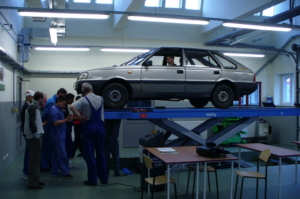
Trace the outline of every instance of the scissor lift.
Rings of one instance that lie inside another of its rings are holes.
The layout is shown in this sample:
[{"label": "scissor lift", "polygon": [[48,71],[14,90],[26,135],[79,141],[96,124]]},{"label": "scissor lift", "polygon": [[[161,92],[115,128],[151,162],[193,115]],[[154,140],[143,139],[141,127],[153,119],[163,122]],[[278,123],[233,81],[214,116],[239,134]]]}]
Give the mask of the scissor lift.
[{"label": "scissor lift", "polygon": [[[300,108],[292,107],[279,107],[275,108],[271,107],[232,107],[227,109],[207,108],[198,109],[196,108],[144,108],[146,107],[140,108],[137,107],[133,108],[126,108],[118,110],[105,110],[105,119],[132,119],[147,120],[167,131],[165,138],[165,141],[172,134],[176,135],[179,138],[167,144],[166,146],[179,146],[196,145],[200,144],[204,145],[208,142],[212,142],[218,145],[234,135],[252,123],[258,120],[259,117],[274,116],[300,116]],[[229,117],[241,117],[241,119],[237,121],[222,131],[206,139],[201,136],[203,132],[217,124],[223,119]],[[189,130],[170,119],[174,118],[208,118],[207,120],[191,130]]]}]

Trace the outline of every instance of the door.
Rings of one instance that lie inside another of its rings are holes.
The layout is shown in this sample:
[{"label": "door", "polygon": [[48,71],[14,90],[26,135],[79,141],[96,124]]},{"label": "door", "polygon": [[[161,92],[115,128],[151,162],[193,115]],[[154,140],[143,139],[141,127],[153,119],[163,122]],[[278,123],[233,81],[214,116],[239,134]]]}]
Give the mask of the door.
[{"label": "door", "polygon": [[[144,93],[157,95],[162,94],[167,94],[174,93],[181,94],[185,92],[185,68],[180,63],[182,55],[182,49],[162,49],[157,52],[148,60],[152,61],[152,66],[143,66],[142,69],[141,79],[142,91]],[[168,65],[166,60],[169,56],[174,57],[174,65]]]},{"label": "door", "polygon": [[192,50],[190,49],[185,51],[186,58],[187,63],[186,68],[186,89],[187,93],[205,93],[209,94],[215,84],[217,79],[220,78],[222,72],[220,67],[217,63],[206,51],[200,50]]}]

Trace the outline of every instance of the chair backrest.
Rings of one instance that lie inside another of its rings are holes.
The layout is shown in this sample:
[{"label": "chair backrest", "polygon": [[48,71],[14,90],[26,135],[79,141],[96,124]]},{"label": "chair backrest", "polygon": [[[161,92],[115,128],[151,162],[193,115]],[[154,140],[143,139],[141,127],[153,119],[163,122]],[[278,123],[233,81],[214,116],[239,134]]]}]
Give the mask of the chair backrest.
[{"label": "chair backrest", "polygon": [[147,156],[148,155],[143,154],[143,158],[145,167],[151,169],[153,169],[153,163],[152,159]]},{"label": "chair backrest", "polygon": [[266,149],[262,151],[259,157],[259,159],[264,160],[262,161],[268,162],[271,154],[271,150],[270,149]]}]

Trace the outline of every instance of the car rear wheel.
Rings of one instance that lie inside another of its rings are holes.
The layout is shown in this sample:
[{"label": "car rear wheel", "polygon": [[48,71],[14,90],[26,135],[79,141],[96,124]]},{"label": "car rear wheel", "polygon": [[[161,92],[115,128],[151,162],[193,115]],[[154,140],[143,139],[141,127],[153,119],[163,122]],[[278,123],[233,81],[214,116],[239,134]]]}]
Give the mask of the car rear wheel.
[{"label": "car rear wheel", "polygon": [[208,99],[202,98],[192,98],[194,99],[189,99],[190,104],[197,108],[201,108],[205,106],[206,106],[209,101]]},{"label": "car rear wheel", "polygon": [[234,96],[234,94],[232,88],[227,85],[218,85],[213,91],[212,95],[212,99],[211,100],[214,106],[218,108],[225,109],[229,107],[233,104]]},{"label": "car rear wheel", "polygon": [[103,90],[101,96],[103,97],[104,101],[104,106],[107,108],[115,109],[122,108],[127,104],[129,96],[128,89],[127,91],[126,87],[119,83],[110,83],[112,84],[108,84]]}]

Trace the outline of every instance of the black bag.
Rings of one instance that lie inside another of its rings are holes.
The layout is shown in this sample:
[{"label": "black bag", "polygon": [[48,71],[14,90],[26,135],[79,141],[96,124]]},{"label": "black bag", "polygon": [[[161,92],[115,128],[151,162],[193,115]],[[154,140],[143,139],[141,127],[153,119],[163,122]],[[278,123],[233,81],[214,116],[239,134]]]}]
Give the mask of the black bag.
[{"label": "black bag", "polygon": [[202,156],[210,157],[211,158],[222,157],[227,156],[225,155],[231,152],[224,150],[224,148],[215,146],[198,146],[196,149],[197,154],[201,155]]}]

